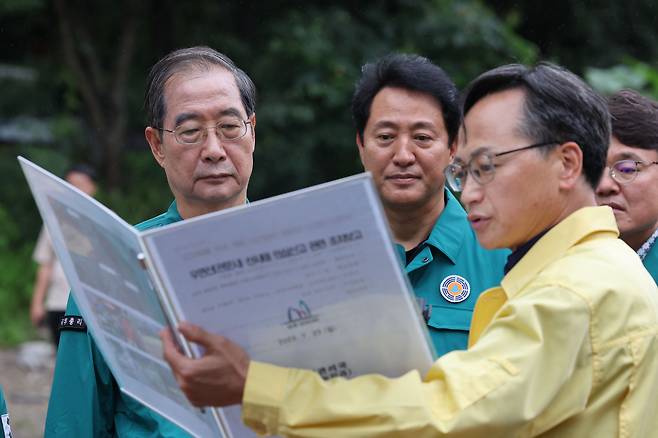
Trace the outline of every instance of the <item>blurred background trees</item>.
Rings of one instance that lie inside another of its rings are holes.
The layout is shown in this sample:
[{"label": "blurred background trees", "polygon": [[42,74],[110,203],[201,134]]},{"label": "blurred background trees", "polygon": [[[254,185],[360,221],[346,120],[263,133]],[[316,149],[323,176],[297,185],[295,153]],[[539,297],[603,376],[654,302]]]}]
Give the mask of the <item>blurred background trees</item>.
[{"label": "blurred background trees", "polygon": [[206,44],[227,54],[254,79],[259,91],[255,169],[248,194],[254,200],[360,172],[349,108],[352,89],[363,64],[391,51],[414,52],[428,57],[443,67],[460,87],[486,69],[508,62],[532,63],[543,58],[557,62],[584,76],[594,86],[607,94],[627,85],[658,97],[658,40],[655,29],[658,4],[651,0],[569,2],[565,0],[543,2],[512,0],[382,0],[317,2],[282,0],[263,2],[205,0],[194,2],[161,1],[1,0],[0,5],[0,188],[0,267],[0,344],[12,344],[32,335],[27,314],[34,269],[31,254],[41,221],[15,157],[21,154],[59,175],[72,163],[83,161],[93,164],[101,174],[100,200],[130,222],[137,222],[161,212],[172,200],[163,173],[152,159],[143,135],[144,117],[142,101],[148,67],[173,48]]}]

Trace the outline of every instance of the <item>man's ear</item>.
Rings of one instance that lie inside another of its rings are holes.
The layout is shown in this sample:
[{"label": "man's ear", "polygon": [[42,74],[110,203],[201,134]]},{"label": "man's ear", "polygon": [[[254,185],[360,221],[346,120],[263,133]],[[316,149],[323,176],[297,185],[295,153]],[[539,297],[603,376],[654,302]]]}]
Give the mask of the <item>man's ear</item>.
[{"label": "man's ear", "polygon": [[253,141],[252,154],[254,150],[256,143],[256,133],[255,129],[257,120],[256,119],[256,113],[254,112],[249,118],[250,123],[251,127],[251,132],[253,139]]},{"label": "man's ear", "polygon": [[361,136],[357,131],[355,141],[357,145],[357,147],[362,165],[365,167],[364,158],[364,146],[363,141]]},{"label": "man's ear", "polygon": [[448,146],[450,155],[449,154],[451,162],[453,160],[458,148],[459,143],[463,137],[461,129],[457,132],[457,133],[452,141]]},{"label": "man's ear", "polygon": [[583,174],[583,152],[577,143],[571,141],[559,145],[554,151],[558,158],[559,170],[559,185],[560,189],[572,189],[580,179]]},{"label": "man's ear", "polygon": [[162,133],[158,130],[150,126],[145,128],[145,135],[146,139],[149,144],[152,153],[155,159],[161,167],[165,167],[164,166],[165,155],[162,142],[161,138]]},{"label": "man's ear", "polygon": [[453,160],[459,148],[464,146],[467,139],[467,135],[465,126],[462,122],[453,140],[451,145],[449,146],[450,152],[450,159]]}]

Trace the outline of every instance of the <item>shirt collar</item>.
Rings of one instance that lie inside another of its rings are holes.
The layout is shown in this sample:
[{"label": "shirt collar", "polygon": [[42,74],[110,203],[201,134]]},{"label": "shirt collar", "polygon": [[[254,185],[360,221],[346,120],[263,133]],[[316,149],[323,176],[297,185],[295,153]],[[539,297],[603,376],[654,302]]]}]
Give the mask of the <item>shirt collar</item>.
[{"label": "shirt collar", "polygon": [[444,189],[445,203],[444,209],[439,216],[426,242],[437,249],[442,253],[455,265],[460,251],[462,247],[462,243],[465,230],[468,225],[466,212],[461,206],[459,202],[449,190]]},{"label": "shirt collar", "polygon": [[177,222],[182,220],[182,218],[177,208],[176,200],[174,200],[170,205],[166,213],[166,217],[167,219],[172,221],[173,222]]},{"label": "shirt collar", "polygon": [[601,237],[612,238],[618,237],[619,233],[614,216],[610,207],[605,206],[601,207],[585,207],[576,211],[549,230],[535,242],[529,250],[500,282],[508,298],[512,298],[544,268],[561,257],[572,247],[582,241]]}]

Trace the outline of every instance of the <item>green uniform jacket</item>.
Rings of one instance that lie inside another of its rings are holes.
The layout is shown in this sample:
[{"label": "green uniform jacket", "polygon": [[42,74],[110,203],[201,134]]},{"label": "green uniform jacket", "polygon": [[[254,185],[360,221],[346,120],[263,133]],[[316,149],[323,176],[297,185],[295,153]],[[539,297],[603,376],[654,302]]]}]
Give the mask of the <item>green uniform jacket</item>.
[{"label": "green uniform jacket", "polygon": [[12,437],[9,418],[8,412],[3,393],[1,385],[0,388],[0,422],[1,426],[0,431],[2,434],[1,436],[5,438],[10,438]]},{"label": "green uniform jacket", "polygon": [[468,341],[468,336],[473,309],[480,293],[489,288],[499,285],[509,250],[486,250],[480,246],[466,216],[466,213],[458,201],[449,191],[445,190],[446,205],[434,226],[427,240],[421,244],[423,248],[405,268],[417,297],[422,299],[431,310],[426,318],[430,336],[439,357],[453,350],[466,350]]},{"label": "green uniform jacket", "polygon": [[7,409],[3,393],[2,388],[0,385],[0,415],[6,415],[7,413]]},{"label": "green uniform jacket", "polygon": [[[62,331],[45,427],[45,437],[105,437],[109,436],[134,437],[189,437],[190,435],[166,419],[120,391],[112,374],[90,334],[84,332]],[[174,202],[165,213],[137,225],[136,229],[143,230],[162,226],[182,220]],[[68,315],[81,315],[71,295],[66,313]]]},{"label": "green uniform jacket", "polygon": [[658,243],[657,241],[649,251],[643,261],[645,267],[651,275],[656,283],[658,284]]}]

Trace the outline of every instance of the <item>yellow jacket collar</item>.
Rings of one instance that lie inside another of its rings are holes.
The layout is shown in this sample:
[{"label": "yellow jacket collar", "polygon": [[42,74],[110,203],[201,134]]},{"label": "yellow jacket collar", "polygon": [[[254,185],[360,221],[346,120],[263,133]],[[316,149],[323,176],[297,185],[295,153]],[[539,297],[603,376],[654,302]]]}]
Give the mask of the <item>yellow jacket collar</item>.
[{"label": "yellow jacket collar", "polygon": [[603,206],[601,207],[584,207],[572,213],[546,233],[502,280],[501,285],[508,298],[512,298],[545,267],[563,256],[571,247],[582,241],[601,237],[616,238],[619,234],[614,215],[610,207]]}]

